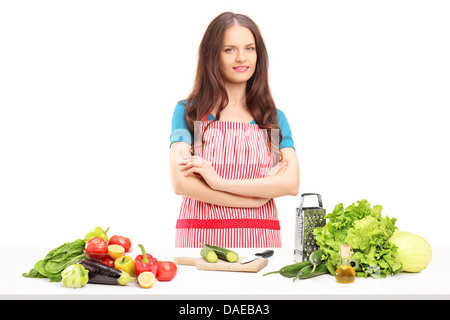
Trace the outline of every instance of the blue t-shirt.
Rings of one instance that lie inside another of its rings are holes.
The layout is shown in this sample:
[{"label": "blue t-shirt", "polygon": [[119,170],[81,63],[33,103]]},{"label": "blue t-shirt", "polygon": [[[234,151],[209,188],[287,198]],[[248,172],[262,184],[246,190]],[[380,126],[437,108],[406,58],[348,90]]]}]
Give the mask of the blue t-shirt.
[{"label": "blue t-shirt", "polygon": [[[174,142],[184,142],[188,144],[192,144],[193,137],[193,133],[188,129],[187,123],[185,117],[185,110],[186,106],[180,102],[176,106],[173,114],[172,121],[172,129],[170,137],[170,145]],[[283,112],[277,109],[277,115],[278,125],[281,131],[282,135],[282,140],[280,144],[279,149],[290,147],[294,148],[294,145],[291,130],[288,122]],[[211,121],[215,120],[214,116],[210,113],[207,120]],[[256,124],[255,119],[250,124]],[[186,103],[185,101],[182,102]]]}]

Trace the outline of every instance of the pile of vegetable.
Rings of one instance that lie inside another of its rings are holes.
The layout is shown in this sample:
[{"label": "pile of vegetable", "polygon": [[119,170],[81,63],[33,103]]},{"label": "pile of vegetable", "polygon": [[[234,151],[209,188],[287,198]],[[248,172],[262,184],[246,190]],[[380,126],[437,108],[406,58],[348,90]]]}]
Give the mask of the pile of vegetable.
[{"label": "pile of vegetable", "polygon": [[287,278],[305,279],[324,274],[334,274],[341,263],[341,257],[339,253],[341,245],[350,245],[354,253],[352,258],[358,261],[356,272],[356,277],[372,277],[377,279],[402,272],[419,272],[427,268],[432,259],[432,252],[430,244],[424,238],[412,233],[398,230],[395,225],[396,219],[381,215],[383,207],[379,205],[372,206],[367,200],[363,199],[346,207],[341,203],[335,206],[334,210],[325,216],[328,220],[324,227],[316,228],[313,233],[320,249],[310,254],[309,261],[288,265],[276,271],[270,272],[263,275],[278,273]]},{"label": "pile of vegetable", "polygon": [[32,269],[28,273],[23,273],[23,277],[32,278],[49,278],[51,282],[61,282],[65,286],[71,288],[81,288],[87,283],[114,285],[124,285],[136,281],[142,288],[151,288],[156,281],[171,281],[177,274],[177,265],[171,261],[159,261],[147,252],[142,244],[138,245],[143,253],[133,258],[129,254],[132,250],[130,238],[117,235],[108,238],[107,233],[109,228],[105,230],[97,226],[83,237],[72,242],[65,243],[52,250],[41,260],[37,261]]},{"label": "pile of vegetable", "polygon": [[333,274],[340,264],[341,260],[339,253],[340,246],[343,244],[349,244],[352,248],[354,252],[353,258],[359,262],[356,275],[360,277],[365,277],[369,275],[376,278],[382,278],[388,275],[396,274],[402,270],[402,264],[396,259],[397,247],[388,241],[397,229],[395,225],[396,219],[381,215],[383,207],[379,205],[372,206],[367,200],[362,200],[345,208],[342,203],[336,205],[333,211],[325,217],[329,220],[324,227],[315,229],[314,233],[317,243],[323,251],[326,258],[328,270]]},{"label": "pile of vegetable", "polygon": [[[356,272],[357,277],[366,277],[383,278],[389,275],[394,275],[402,271],[417,272],[426,268],[432,259],[431,246],[422,238],[414,234],[401,231],[395,226],[396,218],[390,218],[381,214],[383,207],[379,205],[372,206],[367,200],[363,199],[344,208],[342,203],[336,205],[333,211],[325,217],[329,220],[324,227],[315,229],[314,233],[317,243],[324,252],[324,258],[329,271],[333,274],[340,264],[339,248],[341,244],[347,244],[351,246],[354,252],[353,258],[360,262]],[[410,266],[412,260],[421,266],[417,268]],[[408,240],[404,237],[409,235]]]}]

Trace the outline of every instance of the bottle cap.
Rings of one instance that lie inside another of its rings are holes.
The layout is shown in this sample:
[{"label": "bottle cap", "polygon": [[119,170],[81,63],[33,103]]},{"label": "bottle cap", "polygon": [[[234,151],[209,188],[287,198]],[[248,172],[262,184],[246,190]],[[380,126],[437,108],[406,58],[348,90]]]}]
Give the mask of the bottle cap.
[{"label": "bottle cap", "polygon": [[353,253],[353,251],[350,245],[341,245],[339,253],[340,253],[341,257],[345,258],[349,258]]}]

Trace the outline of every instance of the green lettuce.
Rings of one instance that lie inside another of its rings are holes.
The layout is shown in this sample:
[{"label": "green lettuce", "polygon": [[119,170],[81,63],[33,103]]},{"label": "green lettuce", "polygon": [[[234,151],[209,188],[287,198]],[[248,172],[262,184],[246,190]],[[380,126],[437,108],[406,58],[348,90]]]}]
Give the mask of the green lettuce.
[{"label": "green lettuce", "polygon": [[383,207],[380,205],[373,206],[365,199],[352,204],[345,208],[342,203],[336,205],[333,211],[326,216],[327,222],[325,226],[314,230],[317,243],[323,251],[328,269],[332,275],[341,264],[339,252],[340,246],[344,244],[350,245],[354,252],[352,258],[358,261],[359,265],[356,270],[359,277],[366,277],[369,275],[375,278],[383,278],[389,275],[395,274],[401,271],[403,265],[394,257],[398,247],[387,241],[398,228],[395,225],[396,219],[381,215]]},{"label": "green lettuce", "polygon": [[79,264],[72,264],[66,268],[61,272],[62,280],[62,284],[67,287],[70,288],[80,288],[84,286],[88,281],[89,279],[89,274],[88,276],[89,271],[85,269],[83,265]]}]

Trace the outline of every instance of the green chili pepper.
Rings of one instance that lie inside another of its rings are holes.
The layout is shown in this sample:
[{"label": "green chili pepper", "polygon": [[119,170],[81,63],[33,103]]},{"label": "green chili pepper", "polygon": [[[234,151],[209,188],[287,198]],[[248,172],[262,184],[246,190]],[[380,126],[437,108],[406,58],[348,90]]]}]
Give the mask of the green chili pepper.
[{"label": "green chili pepper", "polygon": [[84,236],[84,241],[87,241],[95,237],[103,238],[107,243],[109,239],[106,233],[108,232],[109,228],[109,227],[105,230],[104,230],[100,227],[96,227]]}]

